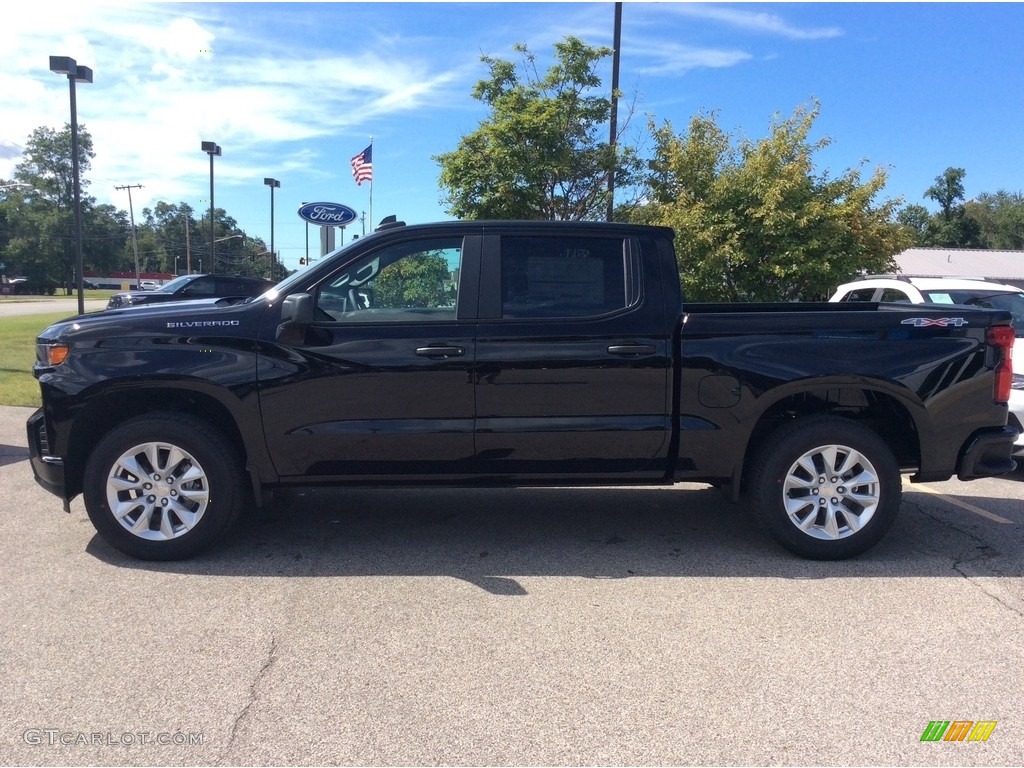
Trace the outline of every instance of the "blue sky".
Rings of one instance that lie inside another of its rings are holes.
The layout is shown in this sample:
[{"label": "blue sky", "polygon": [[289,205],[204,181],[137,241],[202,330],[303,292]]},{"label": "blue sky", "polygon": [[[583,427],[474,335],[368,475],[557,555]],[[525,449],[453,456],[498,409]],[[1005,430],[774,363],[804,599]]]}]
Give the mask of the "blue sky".
[{"label": "blue sky", "polygon": [[[305,226],[295,213],[301,201],[332,200],[369,213],[368,185],[355,186],[348,160],[374,139],[373,219],[392,213],[411,223],[445,219],[434,156],[450,150],[487,115],[470,90],[486,73],[479,56],[513,57],[512,45],[525,42],[545,66],[555,42],[572,33],[592,45],[612,44],[613,3],[93,3],[17,4],[0,12],[0,177],[10,177],[28,133],[38,125],[60,126],[69,120],[67,81],[48,71],[48,55],[68,55],[93,68],[95,83],[78,88],[79,119],[93,134],[96,154],[89,193],[127,210],[127,194],[114,185],[144,184],[133,193],[136,211],[158,199],[208,207],[209,162],[200,141],[215,140],[224,150],[216,162],[216,200],[247,232],[269,239],[270,199],[262,178],[277,177],[275,243],[287,267],[295,268],[305,251]],[[1024,5],[1015,3],[626,3],[624,7],[620,88],[637,103],[632,133],[641,136],[649,115],[682,131],[693,114],[716,110],[720,127],[750,139],[764,137],[774,115],[786,116],[813,98],[822,104],[814,138],[831,137],[832,145],[818,155],[819,170],[837,174],[864,163],[865,175],[881,165],[890,173],[884,197],[929,205],[922,193],[948,165],[966,168],[966,195],[1024,188]],[[610,83],[610,59],[601,74]]]}]

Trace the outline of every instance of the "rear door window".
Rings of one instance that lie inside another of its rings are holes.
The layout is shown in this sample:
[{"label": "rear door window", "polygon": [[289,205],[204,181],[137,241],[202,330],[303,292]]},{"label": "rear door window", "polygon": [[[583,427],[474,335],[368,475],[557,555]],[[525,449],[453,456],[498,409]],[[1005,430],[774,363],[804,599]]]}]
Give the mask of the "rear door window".
[{"label": "rear door window", "polygon": [[639,302],[638,266],[622,238],[600,238],[568,235],[564,236],[505,236],[501,238],[501,318],[506,319],[535,318],[577,318],[603,315],[630,307]]}]

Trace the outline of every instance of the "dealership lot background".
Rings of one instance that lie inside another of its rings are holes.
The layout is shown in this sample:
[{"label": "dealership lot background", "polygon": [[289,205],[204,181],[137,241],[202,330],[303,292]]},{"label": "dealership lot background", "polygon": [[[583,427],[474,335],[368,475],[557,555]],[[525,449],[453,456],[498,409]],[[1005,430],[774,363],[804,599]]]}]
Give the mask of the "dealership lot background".
[{"label": "dealership lot background", "polygon": [[[144,563],[124,558],[97,538],[78,499],[69,518],[31,478],[23,427],[30,408],[0,408],[0,484],[4,497],[5,534],[0,540],[0,610],[5,618],[0,635],[0,762],[6,765],[111,764],[842,764],[1019,765],[1024,733],[1023,474],[983,481],[907,487],[901,515],[888,538],[864,557],[840,563],[800,562],[775,546],[742,509],[709,488],[626,489],[294,491],[234,533],[227,544],[187,563]],[[987,742],[920,742],[933,720],[993,720],[998,723]]]}]

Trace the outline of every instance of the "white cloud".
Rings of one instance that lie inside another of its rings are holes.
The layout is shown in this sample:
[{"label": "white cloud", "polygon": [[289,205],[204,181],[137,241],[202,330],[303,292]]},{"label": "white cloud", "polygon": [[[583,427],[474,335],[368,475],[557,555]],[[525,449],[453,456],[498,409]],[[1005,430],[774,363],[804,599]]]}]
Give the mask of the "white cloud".
[{"label": "white cloud", "polygon": [[693,47],[674,43],[655,43],[649,41],[646,45],[635,50],[626,49],[625,53],[649,62],[638,65],[635,70],[641,74],[656,75],[679,75],[698,68],[720,68],[733,66],[752,59],[752,55],[743,51]]},{"label": "white cloud", "polygon": [[[348,37],[345,45],[328,50],[254,38],[247,24],[221,23],[216,6],[141,4],[133,6],[101,6],[66,17],[56,14],[19,14],[17,23],[0,34],[0,42],[6,43],[4,72],[0,77],[0,145],[23,145],[30,132],[39,125],[58,127],[69,121],[67,85],[46,69],[46,54],[69,55],[94,69],[94,84],[78,86],[79,121],[91,132],[96,154],[90,173],[93,194],[106,201],[114,184],[153,181],[138,197],[137,208],[151,195],[173,199],[205,176],[208,160],[198,149],[201,140],[215,140],[225,148],[224,158],[217,160],[217,178],[226,182],[263,175],[267,165],[316,171],[318,157],[306,142],[358,128],[377,118],[442,105],[446,90],[459,76],[413,53],[398,39],[385,42]],[[20,157],[0,151],[0,177],[9,177]]]},{"label": "white cloud", "polygon": [[693,3],[670,3],[658,7],[673,14],[720,22],[732,27],[748,31],[779,36],[795,40],[809,40],[835,38],[843,35],[843,31],[836,27],[820,27],[802,28],[789,23],[777,15],[738,9],[734,7],[726,7]]},{"label": "white cloud", "polygon": [[212,55],[215,37],[214,33],[200,26],[193,18],[176,18],[166,28],[158,31],[152,42],[155,48],[173,59],[181,61],[192,62],[199,58]]}]

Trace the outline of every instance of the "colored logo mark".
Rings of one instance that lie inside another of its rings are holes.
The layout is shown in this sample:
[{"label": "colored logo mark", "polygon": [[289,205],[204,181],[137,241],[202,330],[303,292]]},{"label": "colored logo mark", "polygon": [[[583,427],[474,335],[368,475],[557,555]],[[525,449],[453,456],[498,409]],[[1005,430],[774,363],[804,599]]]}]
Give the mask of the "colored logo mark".
[{"label": "colored logo mark", "polygon": [[930,721],[919,740],[923,742],[952,741],[987,741],[996,726],[997,721]]}]

